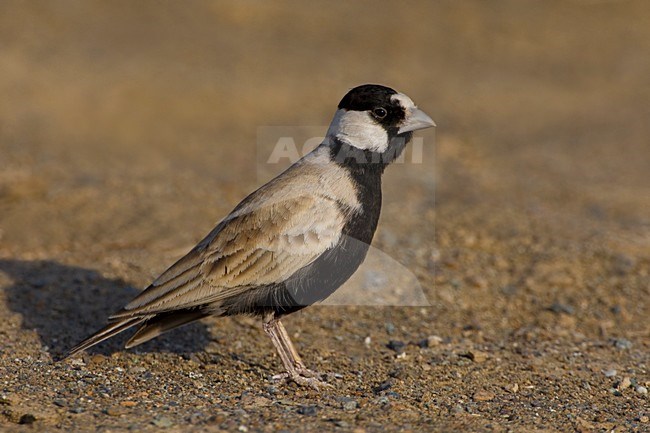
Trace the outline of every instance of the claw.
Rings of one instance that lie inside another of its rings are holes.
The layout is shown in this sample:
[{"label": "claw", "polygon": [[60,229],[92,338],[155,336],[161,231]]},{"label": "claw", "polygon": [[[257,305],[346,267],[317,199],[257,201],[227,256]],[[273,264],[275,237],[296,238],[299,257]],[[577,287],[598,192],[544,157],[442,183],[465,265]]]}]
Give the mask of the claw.
[{"label": "claw", "polygon": [[323,376],[327,377],[327,375],[309,370],[305,366],[290,340],[289,336],[281,322],[272,315],[266,321],[264,325],[264,330],[271,339],[276,348],[285,368],[287,372],[273,376],[272,380],[283,380],[287,382],[291,381],[302,386],[308,386],[318,391],[322,387],[332,387],[334,386],[322,380]]},{"label": "claw", "polygon": [[322,374],[306,369],[297,370],[294,374],[286,373],[277,374],[273,376],[271,380],[278,381],[293,382],[301,386],[307,386],[317,391],[318,391],[322,388],[333,388],[333,385],[322,380],[321,381]]}]

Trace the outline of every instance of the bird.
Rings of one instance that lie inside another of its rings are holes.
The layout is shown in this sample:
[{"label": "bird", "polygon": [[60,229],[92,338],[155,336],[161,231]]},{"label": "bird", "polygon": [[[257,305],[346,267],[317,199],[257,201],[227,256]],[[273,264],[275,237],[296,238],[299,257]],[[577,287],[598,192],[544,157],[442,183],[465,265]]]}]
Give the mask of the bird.
[{"label": "bird", "polygon": [[350,89],[340,101],[322,143],[273,179],[246,197],[194,247],[165,271],[119,311],[109,316],[107,325],[69,350],[64,359],[135,326],[137,330],[124,347],[128,349],[148,341],[167,331],[208,316],[252,315],[261,319],[264,332],[269,336],[286,371],[272,377],[317,389],[331,384],[323,380],[323,375],[307,368],[298,353],[281,321],[283,317],[325,299],[349,279],[365,259],[378,224],[382,201],[381,178],[386,168],[400,156],[415,131],[435,126],[434,121],[407,96],[389,87],[377,84],[365,84]]}]

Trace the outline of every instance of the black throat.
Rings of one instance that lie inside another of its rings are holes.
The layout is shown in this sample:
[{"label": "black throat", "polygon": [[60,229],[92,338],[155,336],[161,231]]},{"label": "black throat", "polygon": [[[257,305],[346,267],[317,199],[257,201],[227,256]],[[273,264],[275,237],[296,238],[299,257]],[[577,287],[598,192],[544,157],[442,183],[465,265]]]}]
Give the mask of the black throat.
[{"label": "black throat", "polygon": [[353,147],[335,138],[330,146],[330,156],[332,161],[344,168],[349,174],[356,190],[357,198],[361,206],[359,213],[347,221],[343,229],[344,234],[365,244],[369,245],[374,235],[380,215],[382,201],[381,178],[388,163],[382,159],[382,154]]}]

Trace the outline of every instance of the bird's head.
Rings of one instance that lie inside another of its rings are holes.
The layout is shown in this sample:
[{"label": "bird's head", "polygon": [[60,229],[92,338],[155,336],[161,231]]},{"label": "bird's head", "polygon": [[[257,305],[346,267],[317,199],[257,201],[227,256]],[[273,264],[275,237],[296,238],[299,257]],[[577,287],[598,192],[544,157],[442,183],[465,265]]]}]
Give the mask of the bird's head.
[{"label": "bird's head", "polygon": [[406,144],[411,138],[413,131],[435,126],[433,120],[415,105],[409,97],[388,87],[372,84],[366,84],[351,89],[341,100],[335,115],[327,132],[327,139],[333,143],[341,143],[355,149],[380,155],[383,162],[388,163],[399,156]]}]

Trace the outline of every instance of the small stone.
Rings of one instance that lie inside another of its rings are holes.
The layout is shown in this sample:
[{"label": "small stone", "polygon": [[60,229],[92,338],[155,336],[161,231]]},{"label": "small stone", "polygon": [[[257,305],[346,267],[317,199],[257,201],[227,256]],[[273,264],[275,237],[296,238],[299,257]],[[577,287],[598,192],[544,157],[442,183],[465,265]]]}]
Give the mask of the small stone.
[{"label": "small stone", "polygon": [[464,356],[466,357],[477,363],[482,363],[486,361],[489,357],[490,356],[486,353],[478,350],[471,350]]},{"label": "small stone", "polygon": [[617,338],[613,340],[613,344],[617,349],[622,350],[628,350],[632,348],[633,344],[632,342],[624,338]]},{"label": "small stone", "polygon": [[628,377],[624,377],[618,385],[618,389],[621,390],[622,390],[626,389],[630,387],[632,383],[630,378]]},{"label": "small stone", "polygon": [[384,405],[388,404],[390,402],[389,398],[385,396],[380,396],[376,401],[377,404]]},{"label": "small stone", "polygon": [[406,348],[406,343],[396,340],[390,340],[388,344],[387,345],[388,348],[394,351],[399,354],[404,352],[405,346]]},{"label": "small stone", "polygon": [[364,343],[366,346],[370,346],[371,342],[372,341],[370,336],[367,336],[366,338],[365,336]]},{"label": "small stone", "polygon": [[229,415],[225,412],[220,412],[216,414],[209,417],[207,421],[210,424],[222,424],[228,419]]},{"label": "small stone", "polygon": [[97,365],[102,363],[109,358],[100,354],[95,354],[90,357],[90,363],[93,364],[97,364]]},{"label": "small stone", "polygon": [[4,395],[0,395],[0,405],[5,405],[9,406],[14,405],[18,405],[22,402],[21,398],[14,394],[2,394]]},{"label": "small stone", "polygon": [[137,402],[128,400],[120,402],[120,405],[124,407],[133,407],[137,405]]},{"label": "small stone", "polygon": [[607,369],[609,370],[604,370],[603,373],[605,376],[606,377],[615,377],[617,374],[617,370],[615,369]]},{"label": "small stone", "polygon": [[68,361],[70,365],[80,367],[80,366],[84,366],[86,365],[82,358],[72,358]]},{"label": "small stone", "polygon": [[458,404],[457,404],[449,411],[454,415],[456,416],[461,415],[466,413],[465,409],[462,405]]},{"label": "small stone", "polygon": [[66,401],[63,399],[55,399],[51,402],[53,402],[53,404],[59,407],[66,407],[67,405]]},{"label": "small stone", "polygon": [[519,385],[516,383],[514,383],[514,384],[506,386],[505,389],[510,392],[513,393],[517,393],[519,390]]},{"label": "small stone", "polygon": [[474,393],[473,398],[476,401],[489,401],[493,400],[496,396],[493,392],[486,390],[479,390]]},{"label": "small stone", "polygon": [[244,425],[240,425],[238,428],[238,431],[245,433],[248,432],[248,427]]},{"label": "small stone", "polygon": [[200,423],[205,419],[205,415],[203,413],[199,412],[195,412],[188,417],[188,422],[191,424],[195,425]]},{"label": "small stone", "polygon": [[574,309],[572,306],[558,302],[554,302],[552,305],[547,308],[550,311],[556,314],[564,314],[571,315],[574,313]]},{"label": "small stone", "polygon": [[316,416],[318,411],[317,407],[312,405],[302,405],[297,410],[298,414],[309,416]]},{"label": "small stone", "polygon": [[443,340],[442,338],[436,335],[431,335],[417,343],[417,345],[421,348],[426,348],[433,347],[437,346],[441,344]]},{"label": "small stone", "polygon": [[377,394],[383,391],[385,391],[392,387],[392,381],[388,380],[386,380],[375,387],[373,388],[373,392]]},{"label": "small stone", "polygon": [[35,422],[36,421],[36,417],[32,414],[25,414],[20,417],[18,424],[31,424]]},{"label": "small stone", "polygon": [[342,408],[345,410],[350,411],[354,410],[358,408],[358,402],[352,399],[347,399],[342,402]]},{"label": "small stone", "polygon": [[640,417],[639,420],[642,423],[648,423],[650,421],[650,417],[649,417],[645,415],[644,415]]},{"label": "small stone", "polygon": [[393,334],[395,330],[395,326],[394,324],[390,322],[386,322],[385,325],[386,332],[389,334]]},{"label": "small stone", "polygon": [[343,420],[335,420],[334,423],[337,427],[346,428],[348,428],[350,424]]},{"label": "small stone", "polygon": [[155,418],[152,422],[153,425],[160,428],[168,428],[174,425],[173,421],[169,418],[167,417],[162,416]]},{"label": "small stone", "polygon": [[472,276],[474,277],[469,277],[467,280],[468,284],[476,288],[485,289],[488,285],[488,283],[486,279],[482,277],[478,276]]},{"label": "small stone", "polygon": [[119,416],[124,415],[125,411],[122,407],[116,406],[113,406],[109,407],[104,411],[107,415],[112,416]]},{"label": "small stone", "polygon": [[638,385],[635,389],[636,392],[643,395],[648,394],[648,389],[644,386]]}]

